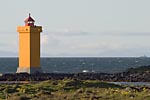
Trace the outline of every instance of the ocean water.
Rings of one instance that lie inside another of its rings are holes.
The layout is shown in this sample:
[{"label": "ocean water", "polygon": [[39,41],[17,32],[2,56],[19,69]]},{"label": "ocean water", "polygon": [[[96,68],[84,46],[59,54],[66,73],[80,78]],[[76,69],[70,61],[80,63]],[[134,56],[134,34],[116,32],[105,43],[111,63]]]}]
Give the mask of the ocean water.
[{"label": "ocean water", "polygon": [[[84,71],[95,72],[103,72],[110,73],[121,72],[126,70],[129,68],[133,67],[133,68],[141,66],[150,65],[150,58],[148,57],[116,57],[92,58],[67,58],[69,57],[63,58],[64,57],[58,58],[59,57],[55,58],[41,58],[41,66],[44,72],[51,73],[79,73]],[[18,58],[0,58],[0,73],[15,73],[17,69],[18,65]]]}]

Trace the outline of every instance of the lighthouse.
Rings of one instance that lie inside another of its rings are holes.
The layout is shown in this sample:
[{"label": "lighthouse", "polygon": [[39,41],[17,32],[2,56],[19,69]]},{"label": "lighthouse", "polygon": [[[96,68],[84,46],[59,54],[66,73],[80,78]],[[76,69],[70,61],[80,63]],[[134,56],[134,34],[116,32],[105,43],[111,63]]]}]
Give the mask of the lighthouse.
[{"label": "lighthouse", "polygon": [[40,66],[40,34],[42,31],[42,26],[36,26],[35,24],[35,20],[31,17],[30,13],[29,15],[25,20],[25,25],[23,26],[19,26],[17,27],[17,31],[19,34],[19,67],[17,68],[17,72],[15,73],[30,73],[28,74],[42,73],[42,70]]}]

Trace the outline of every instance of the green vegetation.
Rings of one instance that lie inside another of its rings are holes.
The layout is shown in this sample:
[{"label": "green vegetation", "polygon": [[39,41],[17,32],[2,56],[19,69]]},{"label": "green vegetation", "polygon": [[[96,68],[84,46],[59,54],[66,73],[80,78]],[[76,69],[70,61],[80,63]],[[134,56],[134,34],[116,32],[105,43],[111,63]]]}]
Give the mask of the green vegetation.
[{"label": "green vegetation", "polygon": [[129,68],[127,71],[135,73],[136,72],[150,72],[150,66],[140,66],[142,67],[133,68]]},{"label": "green vegetation", "polygon": [[66,79],[62,80],[50,80],[37,83],[23,84],[10,84],[12,85],[5,84],[1,84],[0,87],[0,100],[44,100],[150,100],[150,88],[140,87],[140,89],[133,87],[122,86],[109,83],[101,82],[97,80],[88,80],[84,81],[80,80],[73,80]]}]

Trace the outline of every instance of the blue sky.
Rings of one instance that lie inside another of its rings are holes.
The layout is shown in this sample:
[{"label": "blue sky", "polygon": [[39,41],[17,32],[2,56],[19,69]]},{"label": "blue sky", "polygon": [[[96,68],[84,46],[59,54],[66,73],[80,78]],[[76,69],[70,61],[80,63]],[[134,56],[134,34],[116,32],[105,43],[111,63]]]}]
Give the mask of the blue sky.
[{"label": "blue sky", "polygon": [[1,24],[0,25],[0,57],[7,57],[18,56],[18,34],[15,27],[24,25],[24,20],[28,15],[29,12],[36,21],[36,25],[40,25],[43,26],[43,33],[41,33],[41,52],[42,56],[55,57],[66,57],[70,56],[81,57],[88,57],[86,56],[95,57],[115,57],[122,56],[120,57],[129,56],[141,56],[145,55],[150,56],[150,12],[149,14],[150,5],[149,7],[150,1],[148,0],[42,0],[3,0],[0,4],[0,10],[1,14],[0,19]]}]

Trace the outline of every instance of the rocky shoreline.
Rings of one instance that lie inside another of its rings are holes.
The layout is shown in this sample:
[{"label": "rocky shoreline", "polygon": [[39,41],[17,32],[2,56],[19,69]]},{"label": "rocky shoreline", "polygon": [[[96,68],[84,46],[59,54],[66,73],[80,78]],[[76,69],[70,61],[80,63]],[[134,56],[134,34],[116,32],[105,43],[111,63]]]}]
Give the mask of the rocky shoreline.
[{"label": "rocky shoreline", "polygon": [[28,82],[26,83],[33,81],[38,81],[53,80],[61,80],[65,79],[82,80],[98,80],[108,82],[150,82],[150,66],[140,66],[142,67],[135,68],[131,68],[124,72],[116,73],[98,73],[90,72],[92,73],[87,72],[79,73],[47,73],[28,74],[29,73],[13,73],[1,74],[0,77],[0,83],[7,83],[6,81],[14,83],[20,83]]},{"label": "rocky shoreline", "polygon": [[37,81],[54,80],[58,80],[69,79],[86,80],[96,80],[112,82],[150,82],[150,72],[148,71],[146,72],[129,72],[115,73],[109,74],[111,73],[74,73],[70,74],[60,73],[46,73],[30,74],[25,73],[17,74],[18,73],[10,74],[2,74],[0,77],[0,81]]}]

